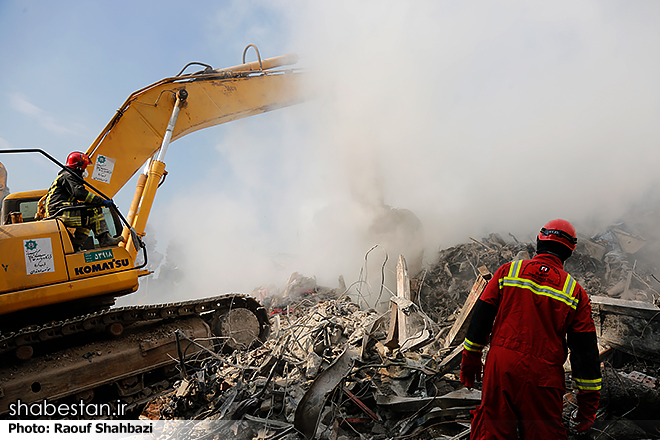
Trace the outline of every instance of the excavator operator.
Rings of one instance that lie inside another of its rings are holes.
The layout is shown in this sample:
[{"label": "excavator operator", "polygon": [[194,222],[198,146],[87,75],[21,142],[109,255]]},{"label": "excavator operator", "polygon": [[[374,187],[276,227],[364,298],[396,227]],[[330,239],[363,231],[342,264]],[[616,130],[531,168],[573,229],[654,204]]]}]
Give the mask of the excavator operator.
[{"label": "excavator operator", "polygon": [[477,301],[464,343],[460,381],[469,388],[474,387],[475,380],[480,380],[482,367],[482,349],[490,342],[484,370],[481,404],[472,413],[471,439],[567,439],[567,431],[562,422],[563,398],[565,391],[564,365],[569,349],[573,379],[578,389],[575,428],[579,433],[588,431],[594,423],[600,398],[601,376],[595,327],[591,314],[590,299],[575,279],[563,269],[563,265],[575,249],[577,242],[576,229],[567,220],[558,219],[548,222],[537,235],[537,255],[531,260],[519,260],[504,264],[497,270]]},{"label": "excavator operator", "polygon": [[[72,240],[75,252],[81,251],[92,229],[101,247],[115,246],[124,239],[120,236],[115,238],[110,235],[102,210],[103,205],[109,207],[113,205],[112,200],[107,200],[89,192],[82,183],[82,179],[86,176],[86,168],[91,164],[91,160],[86,154],[76,151],[68,155],[65,168],[61,171],[53,182],[46,195],[45,206],[46,217],[56,216],[69,228],[76,228]],[[76,209],[61,209],[74,207],[81,204],[99,206]]]}]

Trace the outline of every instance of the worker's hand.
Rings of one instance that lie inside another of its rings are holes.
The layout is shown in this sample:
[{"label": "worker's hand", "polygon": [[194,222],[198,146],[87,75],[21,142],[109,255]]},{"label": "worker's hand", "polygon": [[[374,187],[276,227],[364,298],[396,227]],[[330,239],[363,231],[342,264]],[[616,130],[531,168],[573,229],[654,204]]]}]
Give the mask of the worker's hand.
[{"label": "worker's hand", "polygon": [[576,429],[577,433],[585,433],[591,428],[595,420],[601,393],[597,391],[587,391],[579,390],[577,398],[578,406],[578,410],[574,420],[577,424]]},{"label": "worker's hand", "polygon": [[460,379],[462,384],[470,389],[474,387],[475,381],[481,381],[482,364],[481,359],[481,352],[467,351],[469,350],[463,349]]},{"label": "worker's hand", "polygon": [[114,206],[114,203],[112,199],[102,199],[102,205],[106,207],[110,207]]}]

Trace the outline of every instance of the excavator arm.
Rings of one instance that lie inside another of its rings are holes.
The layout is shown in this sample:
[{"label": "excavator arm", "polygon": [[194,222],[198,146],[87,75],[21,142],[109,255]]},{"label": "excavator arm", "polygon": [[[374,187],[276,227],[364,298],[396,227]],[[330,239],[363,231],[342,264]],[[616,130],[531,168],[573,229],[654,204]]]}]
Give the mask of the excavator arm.
[{"label": "excavator arm", "polygon": [[176,101],[176,95],[184,89],[188,98],[182,103],[179,115],[170,138],[175,140],[198,130],[299,103],[303,100],[300,86],[302,73],[291,70],[277,70],[277,68],[297,62],[297,56],[290,54],[222,69],[207,68],[203,71],[166,78],[131,94],[86,152],[92,160],[94,167],[87,180],[104,195],[112,198],[126,183],[160,148]]}]

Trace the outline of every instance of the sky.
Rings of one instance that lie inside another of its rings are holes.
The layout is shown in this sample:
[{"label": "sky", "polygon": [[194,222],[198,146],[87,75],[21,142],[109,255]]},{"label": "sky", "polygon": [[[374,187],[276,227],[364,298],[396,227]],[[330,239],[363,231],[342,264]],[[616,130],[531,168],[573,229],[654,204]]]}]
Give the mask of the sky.
[{"label": "sky", "polygon": [[[390,279],[399,253],[405,256],[412,273],[431,266],[439,250],[496,232],[529,241],[550,218],[568,218],[584,236],[600,231],[632,210],[641,218],[657,207],[660,94],[660,3],[652,1],[461,2],[439,1],[192,1],[185,4],[169,1],[0,1],[0,6],[0,85],[0,148],[41,148],[63,161],[71,150],[86,150],[131,92],[179,72],[188,62],[199,61],[220,68],[239,64],[246,45],[255,44],[264,58],[296,52],[306,76],[310,98],[303,104],[203,130],[173,142],[165,160],[169,174],[156,199],[147,230],[154,276],[142,282],[140,290],[122,301],[129,303],[181,300],[233,292],[280,290],[295,271],[323,285],[336,288],[339,277],[374,292],[384,260]],[[1,155],[12,192],[47,187],[58,170],[37,156]],[[134,190],[130,184],[114,198],[125,214]],[[377,278],[365,285],[364,271]]]}]

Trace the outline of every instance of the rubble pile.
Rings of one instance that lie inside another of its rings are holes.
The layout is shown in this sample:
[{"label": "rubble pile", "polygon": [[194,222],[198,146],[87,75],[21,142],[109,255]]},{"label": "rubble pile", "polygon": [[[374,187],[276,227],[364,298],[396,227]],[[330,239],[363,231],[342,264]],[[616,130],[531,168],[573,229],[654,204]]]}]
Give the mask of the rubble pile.
[{"label": "rubble pile", "polygon": [[413,290],[419,292],[418,296],[420,304],[427,314],[441,326],[447,327],[452,325],[457,312],[462,308],[473,285],[478,275],[478,268],[484,266],[493,272],[501,265],[512,260],[529,258],[534,255],[535,247],[530,243],[519,243],[512,235],[513,242],[506,243],[500,235],[493,233],[488,238],[458,245],[440,251],[437,262],[428,270],[421,273],[416,277],[412,279]]},{"label": "rubble pile", "polygon": [[[347,296],[329,300],[321,300],[313,293],[273,314],[271,336],[265,344],[250,350],[219,354],[207,353],[204,359],[188,360],[180,365],[184,376],[170,392],[153,400],[142,413],[141,418],[216,421],[213,425],[195,425],[201,438],[325,438],[329,439],[352,438],[383,439],[426,431],[417,438],[467,438],[469,431],[469,410],[479,402],[480,392],[465,390],[455,376],[443,377],[440,365],[444,349],[417,350],[403,353],[397,349],[391,350],[384,345],[390,323],[390,313],[380,314],[373,310],[363,310]],[[182,432],[162,433],[167,438],[178,438]],[[196,438],[185,423],[179,429]]]},{"label": "rubble pile", "polygon": [[[615,225],[605,232],[596,234],[592,237],[580,237],[576,251],[565,263],[565,269],[578,280],[589,295],[602,296],[660,304],[660,280],[653,274],[659,271],[657,258],[646,253],[644,238],[625,231],[622,225]],[[455,312],[463,306],[471,287],[478,275],[478,267],[484,266],[493,271],[506,262],[533,257],[536,243],[523,243],[509,233],[509,241],[504,240],[500,234],[492,233],[487,238],[457,245],[440,251],[438,260],[429,270],[424,271],[411,281],[419,293],[419,301],[425,311],[440,324],[451,323]]]},{"label": "rubble pile", "polygon": [[[513,235],[508,242],[496,233],[441,251],[436,265],[408,280],[404,258],[399,260],[397,292],[390,299],[390,309],[383,313],[359,307],[341,281],[338,290],[321,287],[312,279],[293,274],[283,294],[262,299],[271,314],[271,334],[265,344],[245,350],[206,352],[204,356],[180,361],[181,379],[170,392],[153,400],[143,411],[141,418],[180,420],[175,432],[161,432],[159,438],[329,439],[469,439],[470,410],[480,403],[480,389],[468,390],[459,383],[461,344],[473,305],[494,270],[507,261],[534,256],[534,244],[519,242]],[[660,297],[652,266],[642,264],[630,249],[601,238],[583,241],[566,265],[590,294],[602,352],[603,383],[602,400],[596,423],[586,438],[646,439],[660,437],[660,310],[653,303]],[[576,409],[576,396],[567,362],[564,419],[569,428]]]}]

